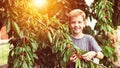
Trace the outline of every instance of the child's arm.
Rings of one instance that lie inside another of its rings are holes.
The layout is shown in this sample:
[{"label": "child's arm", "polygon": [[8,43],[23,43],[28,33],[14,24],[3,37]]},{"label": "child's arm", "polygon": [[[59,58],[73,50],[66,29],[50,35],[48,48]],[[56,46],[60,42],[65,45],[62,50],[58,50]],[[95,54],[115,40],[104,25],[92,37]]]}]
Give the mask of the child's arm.
[{"label": "child's arm", "polygon": [[94,58],[95,57],[99,59],[103,59],[104,55],[103,56],[102,52],[88,51],[90,52],[88,52],[83,55],[82,56],[83,59],[88,61]]}]

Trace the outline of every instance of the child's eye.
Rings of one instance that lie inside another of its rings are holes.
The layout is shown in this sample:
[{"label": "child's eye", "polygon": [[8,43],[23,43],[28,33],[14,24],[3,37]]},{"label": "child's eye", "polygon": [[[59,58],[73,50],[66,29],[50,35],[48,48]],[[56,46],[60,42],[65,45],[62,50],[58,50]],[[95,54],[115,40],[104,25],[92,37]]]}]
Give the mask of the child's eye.
[{"label": "child's eye", "polygon": [[80,21],[78,21],[78,23],[83,23]]},{"label": "child's eye", "polygon": [[74,20],[72,23],[71,21],[71,24],[75,24]]}]

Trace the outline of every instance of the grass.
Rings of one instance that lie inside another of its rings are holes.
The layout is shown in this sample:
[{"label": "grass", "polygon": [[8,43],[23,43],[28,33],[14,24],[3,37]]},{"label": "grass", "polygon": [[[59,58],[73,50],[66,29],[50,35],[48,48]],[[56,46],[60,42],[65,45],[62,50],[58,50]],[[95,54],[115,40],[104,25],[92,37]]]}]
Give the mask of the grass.
[{"label": "grass", "polygon": [[9,49],[9,45],[11,44],[3,44],[1,45],[0,46],[0,65],[5,64],[7,64],[8,57]]}]

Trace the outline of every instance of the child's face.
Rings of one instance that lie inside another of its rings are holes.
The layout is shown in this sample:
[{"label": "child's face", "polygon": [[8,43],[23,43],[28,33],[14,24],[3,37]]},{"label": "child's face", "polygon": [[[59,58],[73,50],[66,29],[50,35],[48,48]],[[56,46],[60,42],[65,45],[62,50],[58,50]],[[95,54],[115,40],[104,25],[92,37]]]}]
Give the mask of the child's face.
[{"label": "child's face", "polygon": [[69,23],[70,29],[74,32],[72,33],[78,34],[82,33],[82,31],[85,25],[85,21],[84,21],[82,16],[78,16],[76,17],[72,17]]}]

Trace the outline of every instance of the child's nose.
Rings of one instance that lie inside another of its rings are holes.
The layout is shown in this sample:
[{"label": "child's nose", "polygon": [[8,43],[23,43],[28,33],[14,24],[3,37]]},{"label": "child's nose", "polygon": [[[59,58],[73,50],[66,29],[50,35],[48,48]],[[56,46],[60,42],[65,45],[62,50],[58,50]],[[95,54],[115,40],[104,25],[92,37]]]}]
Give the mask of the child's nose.
[{"label": "child's nose", "polygon": [[77,22],[76,21],[75,26],[78,26],[80,24]]}]

